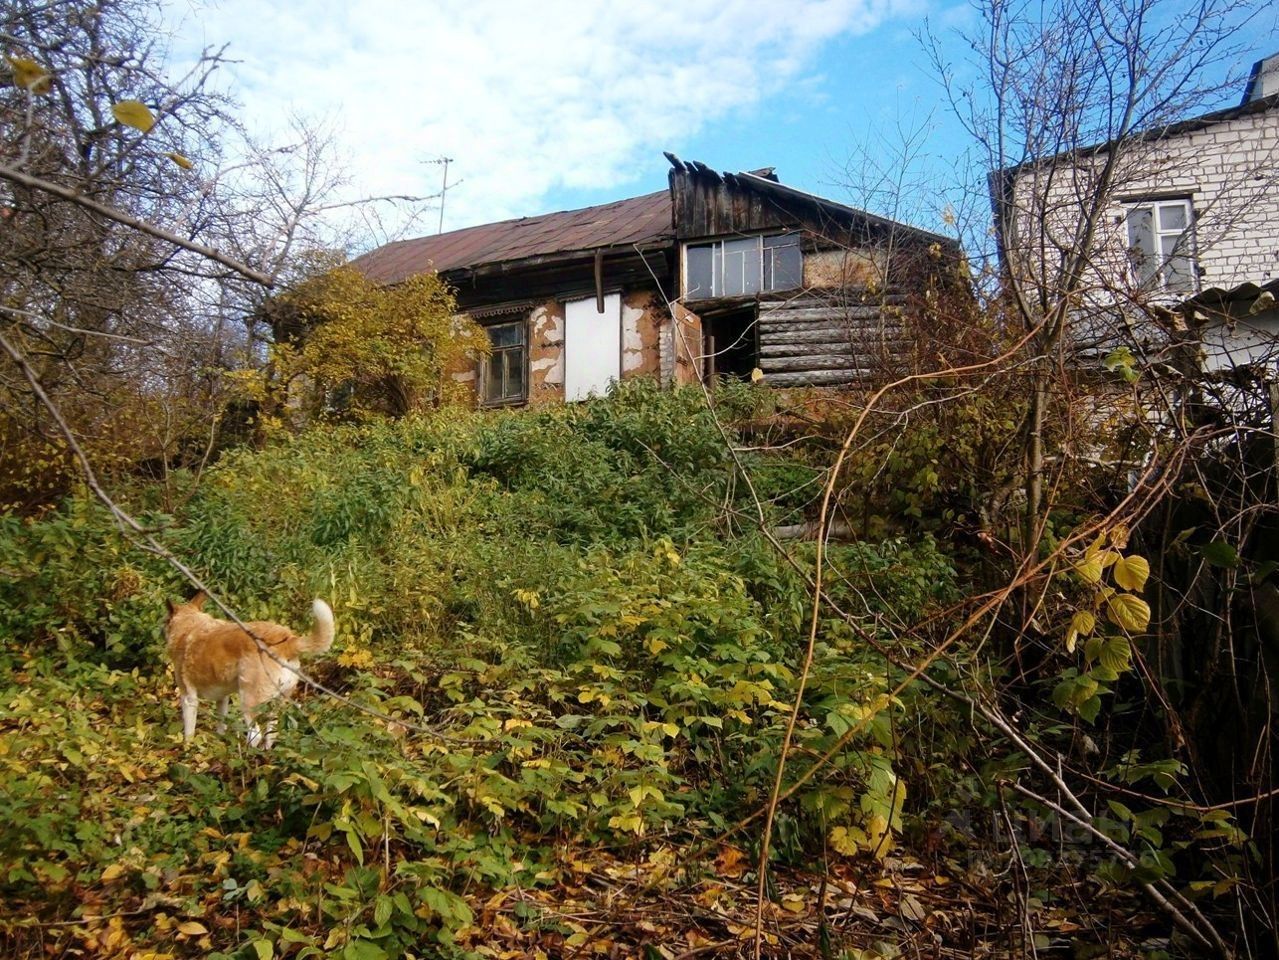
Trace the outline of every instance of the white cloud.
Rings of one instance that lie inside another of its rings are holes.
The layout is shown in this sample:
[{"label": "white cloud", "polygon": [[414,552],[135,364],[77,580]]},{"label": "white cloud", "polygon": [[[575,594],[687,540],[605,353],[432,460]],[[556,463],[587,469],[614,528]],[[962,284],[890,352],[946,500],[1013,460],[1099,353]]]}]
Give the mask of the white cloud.
[{"label": "white cloud", "polygon": [[280,128],[288,113],[333,120],[358,193],[435,193],[441,169],[422,163],[444,155],[454,158],[449,178],[466,182],[449,194],[446,228],[538,211],[541,198],[555,188],[619,188],[619,197],[639,167],[650,169],[659,150],[675,145],[715,120],[745,109],[816,71],[822,44],[841,35],[864,33],[914,6],[910,0],[634,0],[618,3],[593,0],[433,0],[429,2],[280,0],[270,7],[259,0],[224,0],[194,10],[180,2],[170,13],[178,28],[174,55],[190,55],[204,45],[231,44],[227,54],[240,62],[226,69],[229,91],[244,104],[244,121],[252,129]]}]

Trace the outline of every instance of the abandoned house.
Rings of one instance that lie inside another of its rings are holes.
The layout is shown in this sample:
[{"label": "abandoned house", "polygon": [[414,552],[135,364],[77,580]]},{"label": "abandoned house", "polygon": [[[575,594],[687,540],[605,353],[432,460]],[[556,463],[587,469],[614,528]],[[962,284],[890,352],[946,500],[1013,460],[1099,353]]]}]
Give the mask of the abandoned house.
[{"label": "abandoned house", "polygon": [[357,259],[353,264],[374,280],[392,284],[433,269],[455,290],[459,308],[487,329],[493,352],[476,367],[454,375],[473,384],[479,404],[490,406],[582,399],[605,391],[612,380],[651,376],[668,385],[724,376],[749,377],[757,369],[774,386],[840,385],[866,376],[872,355],[900,343],[911,304],[900,280],[911,272],[910,291],[924,290],[916,274],[953,272],[959,248],[944,237],[888,220],[781,184],[771,169],[725,175],[666,154],[671,164],[668,190],[582,209],[487,224],[385,245]]},{"label": "abandoned house", "polygon": [[[1172,333],[1194,340],[1206,371],[1227,371],[1279,359],[1279,311],[1274,306],[1279,287],[1279,54],[1255,63],[1239,105],[1151,129],[1126,142],[1118,156],[1093,255],[1086,266],[1078,348],[1101,352],[1117,345],[1135,343],[1147,355],[1156,355]],[[991,181],[1010,268],[1033,286],[1051,283],[1063,255],[1076,247],[1080,228],[1114,145],[1107,142],[1001,171]],[[1149,316],[1163,316],[1161,324],[1147,321]]]}]

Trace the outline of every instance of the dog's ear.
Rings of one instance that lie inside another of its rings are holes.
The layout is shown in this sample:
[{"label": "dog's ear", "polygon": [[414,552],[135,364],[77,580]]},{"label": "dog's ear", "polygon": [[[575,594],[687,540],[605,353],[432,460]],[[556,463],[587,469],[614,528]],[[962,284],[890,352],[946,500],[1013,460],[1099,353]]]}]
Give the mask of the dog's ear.
[{"label": "dog's ear", "polygon": [[189,605],[193,607],[197,610],[202,610],[202,609],[208,597],[207,593],[203,590],[199,590],[189,602]]},{"label": "dog's ear", "polygon": [[165,602],[168,618],[172,618],[177,608],[177,607],[171,599],[166,598]]}]

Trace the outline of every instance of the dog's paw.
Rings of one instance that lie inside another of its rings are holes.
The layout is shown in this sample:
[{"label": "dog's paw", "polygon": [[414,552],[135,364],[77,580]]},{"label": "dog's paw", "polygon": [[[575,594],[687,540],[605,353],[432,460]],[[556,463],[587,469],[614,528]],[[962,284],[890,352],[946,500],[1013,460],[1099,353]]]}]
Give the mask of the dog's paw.
[{"label": "dog's paw", "polygon": [[249,728],[245,737],[250,747],[257,748],[262,745],[264,737],[261,730],[255,725]]}]

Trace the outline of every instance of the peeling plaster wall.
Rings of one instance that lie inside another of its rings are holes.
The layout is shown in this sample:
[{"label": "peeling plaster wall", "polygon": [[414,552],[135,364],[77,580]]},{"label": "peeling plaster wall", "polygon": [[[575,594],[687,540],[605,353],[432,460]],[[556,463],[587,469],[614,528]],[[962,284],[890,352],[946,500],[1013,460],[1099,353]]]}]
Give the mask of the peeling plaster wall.
[{"label": "peeling plaster wall", "polygon": [[867,250],[822,250],[806,253],[803,258],[803,284],[805,288],[838,289],[848,287],[877,286],[883,283],[885,254],[881,251]]},{"label": "peeling plaster wall", "polygon": [[[448,372],[451,379],[462,386],[462,395],[460,399],[462,403],[473,406],[478,403],[478,361],[462,357],[455,360]],[[458,314],[453,318],[457,321],[468,316],[464,314]]]},{"label": "peeling plaster wall", "polygon": [[638,377],[659,377],[661,372],[660,341],[662,321],[666,314],[664,303],[656,294],[648,291],[632,291],[624,295],[622,307],[622,351],[621,374],[623,380]]},{"label": "peeling plaster wall", "polygon": [[[622,344],[621,375],[623,379],[642,377],[661,378],[664,383],[672,382],[665,374],[664,339],[670,339],[671,324],[663,297],[651,290],[629,290],[622,293],[621,325]],[[550,299],[530,309],[527,316],[529,405],[563,401],[565,396],[565,310],[563,301]],[[451,370],[452,379],[466,387],[472,403],[478,403],[479,363]],[[701,336],[700,321],[691,313],[685,324],[692,358],[700,352]],[[698,376],[696,364],[681,352],[678,383],[693,382]]]},{"label": "peeling plaster wall", "polygon": [[557,300],[551,299],[532,310],[529,319],[529,404],[535,404],[564,400],[564,305]]}]

